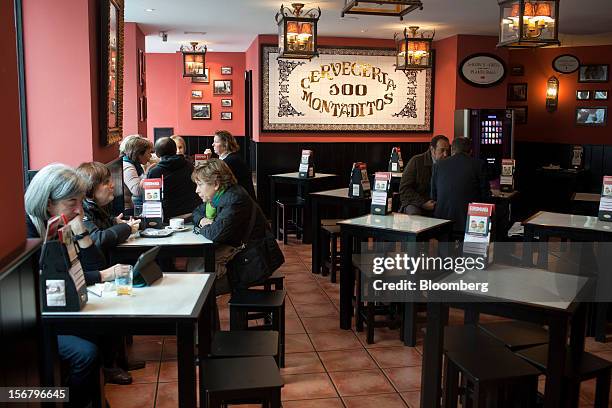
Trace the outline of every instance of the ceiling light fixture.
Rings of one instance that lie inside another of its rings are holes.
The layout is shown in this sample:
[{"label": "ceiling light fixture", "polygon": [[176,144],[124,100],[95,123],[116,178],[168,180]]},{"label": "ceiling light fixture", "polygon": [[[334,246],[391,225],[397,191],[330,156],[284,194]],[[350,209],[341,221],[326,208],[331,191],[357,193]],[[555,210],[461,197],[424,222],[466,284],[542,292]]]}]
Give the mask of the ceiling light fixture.
[{"label": "ceiling light fixture", "polygon": [[144,10],[147,12],[152,12],[156,10],[152,8],[148,8]]},{"label": "ceiling light fixture", "polygon": [[559,0],[536,1],[534,0],[499,0],[500,12],[500,31],[498,47],[523,48],[533,48],[554,45],[560,45],[558,38],[558,12]]},{"label": "ceiling light fixture", "polygon": [[276,14],[275,19],[278,25],[279,39],[279,58],[308,59],[318,55],[317,42],[317,23],[321,14],[321,8],[312,9],[305,13],[302,11],[304,4],[300,3],[291,3],[293,10],[281,5],[280,11]]},{"label": "ceiling light fixture", "polygon": [[345,4],[341,14],[342,18],[346,14],[362,14],[367,15],[390,16],[398,17],[403,21],[403,16],[417,9],[423,10],[422,0],[345,0]]},{"label": "ceiling light fixture", "polygon": [[183,66],[184,68],[183,77],[200,77],[205,75],[205,57],[207,50],[207,45],[199,46],[197,42],[191,42],[191,48],[184,46],[179,47],[183,57]]},{"label": "ceiling light fixture", "polygon": [[432,43],[435,31],[422,31],[418,33],[419,26],[411,26],[404,30],[403,35],[396,33],[394,36],[396,47],[396,70],[418,70],[432,67],[432,59],[431,55]]}]

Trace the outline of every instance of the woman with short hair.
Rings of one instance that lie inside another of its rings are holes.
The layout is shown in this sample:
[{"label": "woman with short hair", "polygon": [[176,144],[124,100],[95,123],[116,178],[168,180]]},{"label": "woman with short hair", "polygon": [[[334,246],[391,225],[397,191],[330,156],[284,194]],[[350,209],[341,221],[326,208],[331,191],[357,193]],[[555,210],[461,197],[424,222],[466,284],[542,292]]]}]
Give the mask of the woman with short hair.
[{"label": "woman with short hair", "polygon": [[253,199],[256,200],[255,190],[253,185],[251,172],[250,170],[237,152],[238,152],[240,148],[234,136],[229,131],[221,130],[215,133],[213,144],[214,151],[229,167],[236,178],[238,184],[242,186]]},{"label": "woman with short hair", "polygon": [[123,166],[124,197],[132,199],[126,201],[126,208],[132,208],[128,205],[131,201],[132,206],[142,206],[143,182],[146,174],[144,166],[148,163],[151,158],[153,146],[149,140],[138,135],[128,135],[120,146],[120,153],[122,154]]}]

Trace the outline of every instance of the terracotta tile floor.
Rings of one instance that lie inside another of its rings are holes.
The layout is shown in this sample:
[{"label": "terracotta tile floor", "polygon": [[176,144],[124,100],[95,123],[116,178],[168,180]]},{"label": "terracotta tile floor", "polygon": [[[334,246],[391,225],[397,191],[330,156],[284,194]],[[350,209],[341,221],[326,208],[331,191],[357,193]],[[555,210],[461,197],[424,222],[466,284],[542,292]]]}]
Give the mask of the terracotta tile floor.
[{"label": "terracotta tile floor", "polygon": [[[311,259],[310,246],[290,244],[283,247],[287,262],[282,268],[289,299],[286,305],[286,367],[280,371],[285,383],[282,393],[283,406],[287,408],[419,407],[422,349],[422,333],[420,330],[417,348],[403,347],[397,330],[375,329],[375,344],[365,345],[365,333],[339,330],[338,323],[339,286],[329,282],[329,278],[310,274]],[[162,408],[178,406],[176,351],[176,341],[174,337],[137,336],[130,350],[131,357],[148,361],[146,369],[133,372],[134,384],[129,386],[106,385],[107,397],[113,408]],[[612,342],[603,344],[587,339],[586,348],[605,359],[612,359]],[[582,384],[580,408],[593,406],[594,380]],[[229,310],[227,306],[228,296],[218,298],[222,327],[228,329]],[[450,324],[461,324],[463,316],[461,311],[451,309]],[[418,318],[423,325],[425,321],[424,315]]]}]

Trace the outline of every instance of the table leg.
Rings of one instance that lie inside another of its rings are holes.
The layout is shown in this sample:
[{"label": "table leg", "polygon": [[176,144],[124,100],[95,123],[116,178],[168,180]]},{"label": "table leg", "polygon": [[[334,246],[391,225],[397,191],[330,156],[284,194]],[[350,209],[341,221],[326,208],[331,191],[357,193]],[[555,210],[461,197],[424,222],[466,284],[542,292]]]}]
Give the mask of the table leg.
[{"label": "table leg", "polygon": [[442,362],[444,335],[444,327],[448,320],[449,309],[447,304],[442,303],[430,300],[427,306],[427,329],[424,343],[422,375],[421,382],[421,408],[437,408],[440,406],[441,394]]},{"label": "table leg", "polygon": [[177,346],[178,382],[179,408],[195,408],[197,403],[196,398],[196,386],[195,345],[195,322],[179,322],[177,325]]},{"label": "table leg", "polygon": [[319,201],[316,197],[311,199],[312,212],[311,216],[312,222],[312,227],[311,227],[313,235],[312,238],[312,273],[319,274],[321,271],[320,246],[321,246],[320,239],[320,220]]},{"label": "table leg", "polygon": [[532,267],[533,265],[534,231],[532,227],[526,225],[524,228],[524,233],[523,252],[522,257],[523,255],[523,266],[528,267]]},{"label": "table leg", "polygon": [[214,295],[215,291],[214,284],[206,301],[206,304],[198,318],[198,324],[197,328],[198,334],[198,347],[199,369],[199,382],[200,408],[206,408],[206,391],[204,385],[205,384],[204,371],[202,367],[204,361],[208,356],[210,352],[213,332],[214,332],[213,323],[216,317],[216,298]]},{"label": "table leg", "polygon": [[310,190],[309,183],[306,183],[302,186],[301,184],[301,196],[305,201],[304,205],[303,222],[303,231],[302,244],[309,244],[313,242],[313,235],[318,229],[311,228],[311,200],[309,196]]},{"label": "table leg", "polygon": [[544,405],[545,408],[557,408],[562,406],[562,397],[563,387],[562,382],[565,365],[565,361],[567,330],[568,323],[566,317],[562,316],[553,316],[549,322],[549,350],[547,366],[547,372],[545,389],[546,389]]},{"label": "table leg", "polygon": [[355,280],[352,265],[352,256],[353,250],[351,236],[348,232],[341,227],[341,256],[340,279],[340,328],[347,330],[351,328],[351,323],[352,299],[354,291],[354,286]]},{"label": "table leg", "polygon": [[216,263],[215,256],[215,252],[214,245],[212,244],[206,244],[208,245],[204,245],[204,262],[205,272],[210,273],[215,273],[216,268],[215,263]]},{"label": "table leg", "polygon": [[272,233],[276,236],[277,221],[276,218],[276,195],[275,191],[276,185],[275,181],[272,177],[270,180],[270,209],[271,225]]}]

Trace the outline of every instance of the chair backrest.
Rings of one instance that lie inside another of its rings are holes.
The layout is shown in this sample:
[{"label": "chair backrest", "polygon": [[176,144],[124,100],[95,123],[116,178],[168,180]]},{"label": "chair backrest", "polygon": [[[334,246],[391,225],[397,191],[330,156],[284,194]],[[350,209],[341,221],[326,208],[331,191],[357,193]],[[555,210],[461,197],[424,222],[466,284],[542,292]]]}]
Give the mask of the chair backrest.
[{"label": "chair backrest", "polygon": [[123,170],[123,164],[122,159],[123,158],[119,157],[106,164],[107,167],[110,171],[111,175],[111,179],[114,185],[114,199],[112,203],[111,208],[112,215],[117,215],[124,212],[124,193]]}]

